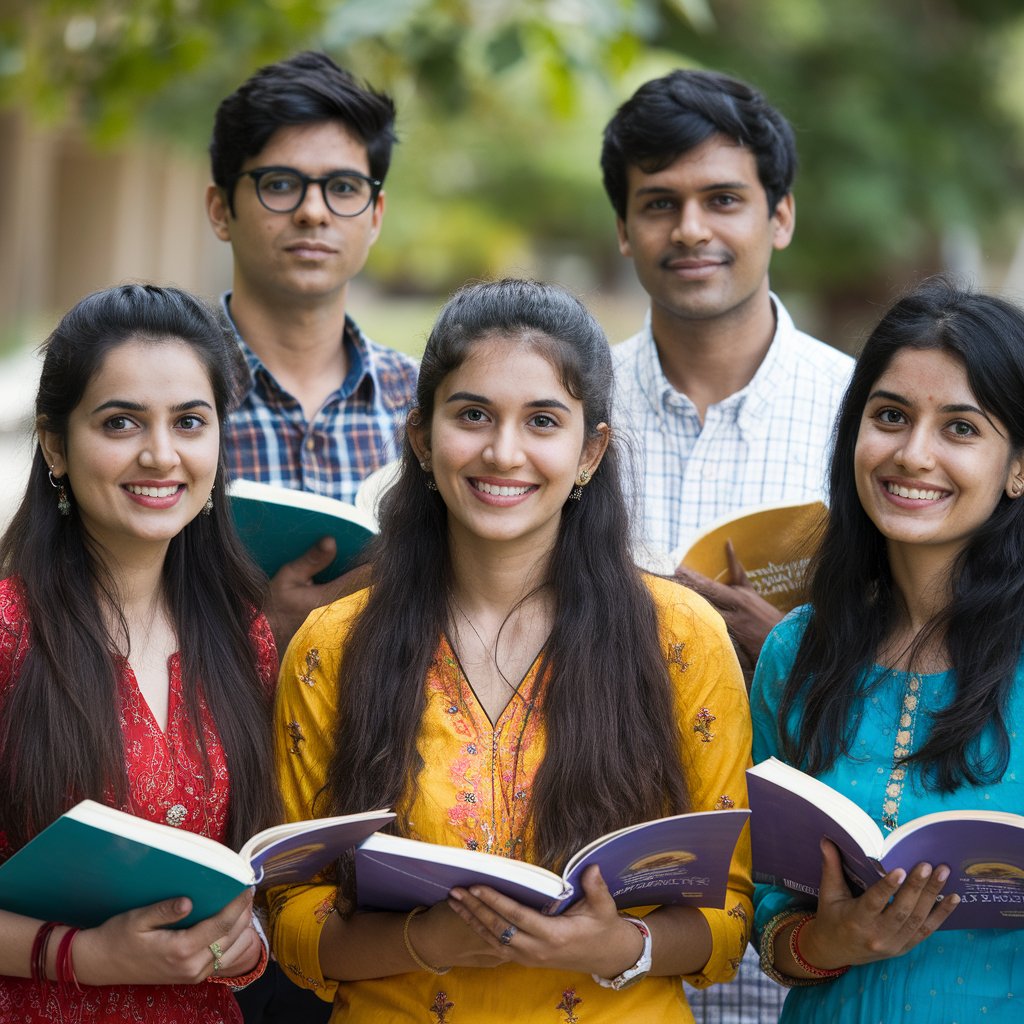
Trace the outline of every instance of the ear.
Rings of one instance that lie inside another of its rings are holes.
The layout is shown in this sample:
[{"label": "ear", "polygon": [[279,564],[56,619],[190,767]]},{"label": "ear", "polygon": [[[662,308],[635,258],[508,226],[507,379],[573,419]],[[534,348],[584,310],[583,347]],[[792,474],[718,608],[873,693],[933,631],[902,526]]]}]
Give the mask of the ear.
[{"label": "ear", "polygon": [[39,444],[47,466],[50,467],[55,479],[66,475],[66,460],[63,437],[56,432],[46,429],[41,420],[37,419],[36,430]]},{"label": "ear", "polygon": [[230,229],[230,222],[231,218],[226,195],[223,189],[212,183],[207,186],[205,198],[206,210],[209,221],[216,237],[222,241],[229,242],[231,238]]},{"label": "ear", "polygon": [[1024,495],[1024,452],[1021,455],[1011,460],[1005,487],[1005,492],[1010,499],[1014,500]]},{"label": "ear", "polygon": [[586,469],[591,477],[595,474],[604,456],[611,438],[610,428],[606,423],[602,423],[597,426],[595,435],[585,442],[578,467],[578,472]]},{"label": "ear", "polygon": [[386,204],[386,193],[382,190],[378,195],[373,207],[371,223],[370,244],[372,245],[378,238],[381,230]]},{"label": "ear", "polygon": [[409,414],[406,423],[406,433],[418,462],[430,461],[431,455],[430,442],[428,425],[423,423],[418,409],[412,409]]},{"label": "ear", "polygon": [[791,191],[781,198],[772,216],[773,232],[772,244],[774,249],[779,250],[785,249],[791,242],[795,228],[795,200]]},{"label": "ear", "polygon": [[616,221],[616,227],[620,254],[631,259],[632,255],[631,246],[628,237],[626,224],[623,218],[617,216]]}]

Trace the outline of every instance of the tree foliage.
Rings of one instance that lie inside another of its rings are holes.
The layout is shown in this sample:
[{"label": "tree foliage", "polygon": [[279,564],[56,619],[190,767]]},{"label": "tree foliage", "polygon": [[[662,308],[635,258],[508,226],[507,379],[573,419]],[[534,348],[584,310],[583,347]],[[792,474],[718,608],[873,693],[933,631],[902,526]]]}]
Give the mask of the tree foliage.
[{"label": "tree foliage", "polygon": [[601,128],[617,104],[646,78],[678,65],[717,67],[754,82],[789,116],[797,129],[802,168],[797,185],[799,227],[793,249],[775,262],[776,282],[829,296],[877,291],[941,264],[941,242],[960,226],[977,233],[991,259],[1006,260],[1015,240],[1022,157],[1024,19],[1015,0],[638,0],[185,0],[0,0],[0,102],[30,105],[39,118],[81,120],[101,145],[137,132],[155,132],[204,147],[216,102],[256,67],[307,46],[321,48],[398,99],[402,141],[389,182],[389,221],[374,263],[377,274],[410,288],[441,289],[480,273],[537,269],[537,260],[586,259],[606,281],[618,267],[610,208],[601,189],[597,164]]}]

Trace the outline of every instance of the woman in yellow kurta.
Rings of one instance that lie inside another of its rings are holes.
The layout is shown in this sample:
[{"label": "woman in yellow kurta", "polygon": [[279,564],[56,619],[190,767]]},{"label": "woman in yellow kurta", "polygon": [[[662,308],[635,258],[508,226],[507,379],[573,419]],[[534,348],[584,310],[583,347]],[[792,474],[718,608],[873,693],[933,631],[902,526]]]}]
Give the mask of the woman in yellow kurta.
[{"label": "woman in yellow kurta", "polygon": [[[466,287],[445,306],[428,342],[398,482],[385,498],[370,588],[314,613],[294,639],[284,660],[277,712],[278,763],[283,796],[292,819],[393,805],[400,835],[530,860],[558,870],[577,846],[617,827],[669,813],[743,805],[750,739],[749,712],[740,671],[720,617],[701,599],[678,585],[644,576],[633,567],[610,417],[611,366],[607,340],[581,304],[562,290],[519,280]],[[692,1021],[679,977],[703,986],[731,978],[747,940],[750,905],[749,848],[744,835],[734,857],[724,910],[662,906],[620,915],[595,867],[584,876],[584,897],[560,917],[545,917],[484,887],[453,891],[448,900],[407,914],[354,912],[348,881],[291,887],[271,893],[272,942],[279,961],[295,979],[335,1003],[334,1021],[481,1022]]]}]

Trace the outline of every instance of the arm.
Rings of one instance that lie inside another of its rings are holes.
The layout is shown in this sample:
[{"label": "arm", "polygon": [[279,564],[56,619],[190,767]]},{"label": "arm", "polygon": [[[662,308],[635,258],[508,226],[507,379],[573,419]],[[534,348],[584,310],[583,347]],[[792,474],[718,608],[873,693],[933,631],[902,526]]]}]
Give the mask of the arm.
[{"label": "arm", "polygon": [[[82,985],[160,984],[192,984],[206,980],[213,974],[214,958],[209,945],[217,941],[222,949],[218,974],[224,979],[244,976],[259,964],[263,947],[252,925],[252,894],[246,890],[219,913],[187,929],[170,930],[167,926],[188,915],[192,903],[184,896],[121,914],[97,927],[80,931],[73,939],[75,976]],[[13,977],[31,978],[31,952],[42,921],[0,910],[0,974]],[[67,928],[61,924],[52,934],[47,946],[45,968],[47,979],[56,979],[56,951]]]}]

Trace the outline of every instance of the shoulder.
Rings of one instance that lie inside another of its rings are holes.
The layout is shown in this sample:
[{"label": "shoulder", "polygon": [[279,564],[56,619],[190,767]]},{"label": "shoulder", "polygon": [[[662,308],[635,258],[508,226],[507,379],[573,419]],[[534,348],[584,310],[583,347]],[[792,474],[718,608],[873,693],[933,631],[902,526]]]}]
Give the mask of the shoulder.
[{"label": "shoulder", "polygon": [[401,399],[405,405],[415,400],[415,390],[419,366],[418,360],[406,354],[380,344],[368,337],[354,321],[349,320],[353,335],[359,340],[366,354],[369,371],[387,396]]},{"label": "shoulder", "polygon": [[670,661],[678,656],[680,651],[685,650],[684,661],[689,665],[699,663],[703,670],[722,664],[724,658],[731,665],[736,661],[734,649],[722,617],[708,601],[680,582],[645,573],[644,581],[653,599],[658,620],[659,633]]},{"label": "shoulder", "polygon": [[646,346],[650,337],[649,331],[644,329],[631,337],[612,346],[611,349],[613,368],[616,374],[625,373],[635,362]]},{"label": "shoulder", "polygon": [[778,297],[772,293],[772,301],[776,311],[777,323],[776,338],[784,355],[804,374],[808,374],[824,382],[845,388],[853,369],[855,361],[851,356],[797,328],[786,308]]},{"label": "shoulder", "polygon": [[15,677],[30,643],[30,626],[23,588],[20,580],[15,577],[9,577],[0,581],[0,691]]},{"label": "shoulder", "polygon": [[323,655],[339,657],[346,644],[353,625],[366,604],[369,593],[367,588],[344,597],[326,606],[313,610],[293,637],[286,653],[286,659],[291,659],[296,651],[315,649]]}]

